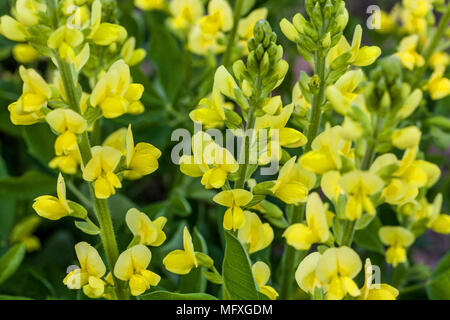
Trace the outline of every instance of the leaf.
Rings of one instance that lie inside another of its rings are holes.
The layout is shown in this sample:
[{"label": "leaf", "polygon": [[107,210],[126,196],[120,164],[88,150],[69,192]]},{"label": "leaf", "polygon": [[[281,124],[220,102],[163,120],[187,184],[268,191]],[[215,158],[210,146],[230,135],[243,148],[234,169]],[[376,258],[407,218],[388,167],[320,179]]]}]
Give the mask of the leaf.
[{"label": "leaf", "polygon": [[380,240],[378,235],[378,231],[382,225],[378,217],[375,217],[369,225],[365,229],[356,231],[354,236],[354,240],[356,244],[367,249],[377,252],[384,255],[385,252],[384,247]]},{"label": "leaf", "polygon": [[[206,289],[207,281],[202,275],[202,267],[193,269],[188,275],[181,276],[180,285],[180,291],[184,293],[191,292],[204,292]],[[208,255],[207,245],[205,240],[196,227],[194,227],[193,232],[193,244],[196,252],[200,252]]]},{"label": "leaf", "polygon": [[25,246],[21,243],[17,244],[7,251],[0,259],[0,284],[6,280],[16,272],[25,256]]},{"label": "leaf", "polygon": [[53,157],[54,153],[54,144],[56,137],[51,131],[49,127],[45,124],[37,124],[30,126],[22,126],[22,135],[26,143],[28,150],[29,154],[31,155],[43,164],[47,166],[50,161]]},{"label": "leaf", "polygon": [[217,300],[217,298],[211,295],[203,293],[183,293],[185,294],[165,291],[156,291],[151,293],[145,294],[140,297],[143,300]]},{"label": "leaf", "polygon": [[433,137],[433,141],[435,145],[439,148],[443,150],[447,149],[450,145],[450,133],[448,133],[437,127],[432,127],[430,131],[431,136]]},{"label": "leaf", "polygon": [[92,235],[96,235],[100,234],[100,229],[96,226],[92,224],[85,221],[75,221],[75,226],[80,230],[87,234]]},{"label": "leaf", "polygon": [[0,193],[1,195],[16,199],[32,199],[42,195],[50,194],[54,194],[56,191],[56,179],[53,177],[39,172],[33,171],[28,171],[23,175],[19,177],[8,177],[0,179]]},{"label": "leaf", "polygon": [[183,57],[180,46],[176,38],[166,29],[159,26],[155,26],[152,35],[150,43],[149,54],[150,58],[154,61],[157,66],[159,79],[165,91],[168,102],[173,102],[177,94],[181,89],[185,73],[185,66],[183,62]]},{"label": "leaf", "polygon": [[447,253],[441,260],[431,275],[430,280],[426,287],[426,290],[429,298],[433,300],[450,300],[450,253]]},{"label": "leaf", "polygon": [[223,263],[223,270],[224,292],[225,290],[227,299],[236,300],[259,300],[260,296],[257,289],[257,285],[253,276],[250,259],[245,249],[237,238],[233,234],[228,231],[224,231],[226,243],[225,252]]},{"label": "leaf", "polygon": [[361,230],[365,228],[375,217],[375,215],[369,214],[365,213],[367,214],[362,215],[361,218],[358,219],[355,225],[355,230]]},{"label": "leaf", "polygon": [[18,296],[4,295],[0,295],[0,300],[33,300],[33,299],[26,297]]},{"label": "leaf", "polygon": [[170,201],[169,210],[170,210],[175,214],[181,217],[186,217],[190,215],[192,211],[192,209],[188,201],[183,197],[179,195],[175,195],[171,197]]}]

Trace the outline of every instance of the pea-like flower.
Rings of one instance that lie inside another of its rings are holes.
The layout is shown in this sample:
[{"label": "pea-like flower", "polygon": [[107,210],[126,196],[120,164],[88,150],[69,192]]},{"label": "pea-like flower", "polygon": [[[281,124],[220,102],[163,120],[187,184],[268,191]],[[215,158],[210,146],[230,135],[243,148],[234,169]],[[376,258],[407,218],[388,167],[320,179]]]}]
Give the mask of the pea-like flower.
[{"label": "pea-like flower", "polygon": [[26,40],[29,35],[28,31],[26,30],[26,26],[15,19],[7,15],[5,15],[0,18],[0,33],[8,39],[13,41],[22,42],[26,41]]},{"label": "pea-like flower", "polygon": [[399,264],[407,261],[406,248],[413,244],[415,238],[412,232],[405,228],[398,226],[384,226],[379,229],[379,235],[380,239],[385,245],[389,246],[386,252],[386,261],[391,264],[395,267]]},{"label": "pea-like flower", "polygon": [[169,24],[173,29],[178,30],[186,30],[190,28],[204,13],[204,9],[203,4],[201,0],[174,0],[170,2],[169,6],[172,17],[168,19]]},{"label": "pea-like flower", "polygon": [[288,244],[299,250],[308,250],[312,244],[321,242],[322,243],[326,242],[330,236],[329,227],[331,222],[328,216],[332,217],[329,213],[326,206],[323,203],[318,194],[314,192],[309,195],[306,206],[306,224],[298,223],[293,224],[286,229],[283,234]]},{"label": "pea-like flower", "polygon": [[264,249],[270,245],[274,238],[274,233],[272,228],[269,223],[262,223],[260,219],[256,213],[248,211],[244,211],[244,222],[238,231],[238,238],[243,244],[248,246],[248,251],[250,254]]},{"label": "pea-like flower", "polygon": [[340,178],[339,183],[348,196],[345,212],[347,219],[352,220],[358,219],[362,216],[363,212],[373,215],[377,212],[369,196],[371,196],[380,191],[384,184],[382,179],[372,172],[368,171],[363,171],[355,170],[345,174]]},{"label": "pea-like flower", "polygon": [[321,256],[320,252],[313,252],[306,256],[299,264],[295,273],[295,279],[299,287],[304,291],[310,294],[314,294],[315,288],[319,288],[319,289],[324,287],[324,285],[321,281],[317,276],[316,271],[317,266]]},{"label": "pea-like flower", "polygon": [[135,237],[139,235],[139,243],[149,246],[159,246],[166,240],[166,236],[162,229],[163,229],[168,219],[164,217],[159,217],[153,221],[144,213],[132,207],[127,213],[125,218],[127,225]]},{"label": "pea-like flower", "polygon": [[39,59],[40,55],[39,52],[30,45],[25,43],[19,43],[13,47],[12,52],[14,59],[18,62],[22,64],[29,64],[34,62]]},{"label": "pea-like flower", "polygon": [[328,248],[321,256],[317,263],[316,274],[319,280],[326,285],[327,289],[326,299],[331,300],[341,300],[347,293],[354,297],[360,296],[360,291],[353,279],[360,272],[362,265],[360,258],[354,250],[348,247],[344,246],[337,248]]},{"label": "pea-like flower", "polygon": [[444,77],[445,67],[440,64],[434,71],[424,89],[429,91],[430,95],[433,100],[438,100],[444,98],[450,94],[450,79]]},{"label": "pea-like flower", "polygon": [[418,146],[420,141],[421,135],[422,134],[419,128],[415,126],[409,126],[404,128],[395,130],[392,134],[392,144],[399,149],[403,149],[414,148]]},{"label": "pea-like flower", "polygon": [[102,4],[100,0],[95,0],[92,5],[91,12],[91,21],[90,32],[86,38],[89,39],[96,44],[102,46],[107,46],[115,42],[120,42],[124,40],[127,36],[127,32],[125,28],[119,25],[105,22],[101,22],[102,14]]},{"label": "pea-like flower", "polygon": [[213,88],[212,94],[210,98],[205,98],[200,101],[198,107],[194,110],[190,112],[189,116],[192,121],[201,123],[205,129],[218,128],[222,127],[226,119],[224,110],[223,109],[224,102],[222,97],[217,89]]},{"label": "pea-like flower", "polygon": [[242,189],[235,189],[223,191],[214,196],[213,201],[228,208],[224,214],[223,223],[223,227],[227,230],[236,230],[243,226],[245,220],[245,216],[243,211],[241,207],[247,205],[251,201],[253,197],[252,193],[246,190]]},{"label": "pea-like flower", "polygon": [[66,197],[66,187],[65,182],[63,176],[59,173],[57,184],[57,197],[48,195],[40,196],[34,200],[33,208],[39,216],[52,220],[57,220],[70,214],[73,210],[70,208],[69,203]]},{"label": "pea-like flower", "polygon": [[419,40],[418,35],[413,34],[413,35],[403,38],[400,43],[396,56],[401,60],[403,66],[408,69],[412,70],[416,67],[421,67],[425,64],[425,60],[421,55],[416,52],[416,48],[418,44]]},{"label": "pea-like flower", "polygon": [[121,55],[123,59],[127,65],[132,66],[139,64],[145,57],[146,53],[145,49],[141,48],[135,49],[136,44],[136,40],[134,37],[130,37],[123,45],[121,51]]},{"label": "pea-like flower", "polygon": [[238,26],[237,32],[240,38],[239,42],[243,49],[243,55],[248,55],[248,49],[247,42],[254,36],[253,32],[256,24],[259,20],[266,19],[268,14],[267,8],[258,8],[249,13],[247,17],[240,19]]},{"label": "pea-like flower", "polygon": [[196,258],[193,244],[191,236],[186,226],[184,227],[183,234],[183,244],[184,250],[175,250],[171,252],[163,259],[163,263],[167,270],[176,274],[182,275],[187,274],[194,268],[198,267],[198,262]]},{"label": "pea-like flower", "polygon": [[146,291],[152,286],[157,286],[161,278],[161,277],[155,273],[147,269],[152,257],[151,252],[148,248],[141,244],[134,246],[121,253],[114,267],[114,274],[119,280],[128,281],[131,293],[134,297],[140,295]]},{"label": "pea-like flower", "polygon": [[144,88],[141,84],[131,83],[131,78],[129,66],[122,60],[117,60],[100,79],[95,86],[90,97],[90,102],[93,107],[100,106],[101,109],[105,118],[115,118],[127,113],[139,113],[143,112],[144,108],[141,102],[139,101],[143,93]]},{"label": "pea-like flower", "polygon": [[276,290],[272,287],[267,285],[268,280],[269,281],[271,273],[270,269],[268,265],[261,261],[257,261],[256,263],[252,265],[252,271],[260,292],[264,294],[272,300],[277,300],[275,299],[279,296]]},{"label": "pea-like flower", "polygon": [[373,284],[373,270],[371,262],[369,258],[367,258],[365,264],[365,278],[364,285],[361,289],[361,294],[359,297],[360,300],[395,300],[399,293],[397,289],[387,284]]},{"label": "pea-like flower", "polygon": [[156,10],[163,9],[165,5],[165,0],[134,0],[134,5],[142,10],[148,11],[149,10]]},{"label": "pea-like flower", "polygon": [[115,189],[121,187],[121,182],[114,172],[121,158],[120,152],[114,148],[102,146],[96,146],[92,148],[92,157],[86,165],[83,171],[83,179],[90,182],[94,182],[95,196],[100,199],[106,199],[115,193]]},{"label": "pea-like flower", "polygon": [[63,59],[68,63],[74,62],[76,55],[74,49],[83,43],[84,39],[84,35],[80,30],[64,25],[53,32],[50,36],[47,42],[48,47],[58,51],[59,56]]},{"label": "pea-like flower", "polygon": [[44,116],[41,110],[42,108],[47,106],[47,102],[51,98],[52,94],[50,87],[44,79],[33,69],[27,69],[22,66],[19,69],[19,73],[23,81],[23,88],[21,97],[15,102],[9,105],[8,108],[10,115],[11,122],[16,125],[30,125],[39,122]]},{"label": "pea-like flower", "polygon": [[80,242],[75,245],[76,254],[80,265],[80,267],[73,270],[64,278],[63,283],[70,289],[83,289],[84,294],[91,298],[98,298],[103,296],[105,283],[101,278],[105,275],[106,271],[105,265],[96,249],[86,242]]},{"label": "pea-like flower", "polygon": [[330,86],[326,90],[326,96],[332,105],[335,110],[342,115],[346,115],[351,109],[351,104],[358,94],[354,93],[354,92],[363,79],[364,75],[361,69],[349,71],[339,78],[335,84]]}]

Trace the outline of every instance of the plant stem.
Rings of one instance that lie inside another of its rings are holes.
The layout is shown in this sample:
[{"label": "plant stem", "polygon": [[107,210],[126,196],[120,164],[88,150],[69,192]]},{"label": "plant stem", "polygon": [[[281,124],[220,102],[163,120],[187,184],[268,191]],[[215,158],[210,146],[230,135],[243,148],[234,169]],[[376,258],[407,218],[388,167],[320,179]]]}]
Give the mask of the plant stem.
[{"label": "plant stem", "polygon": [[[107,202],[105,199],[99,199],[95,197],[95,195],[93,183],[89,183],[89,187],[94,204],[94,210],[100,226],[101,231],[100,234],[102,242],[106,255],[107,260],[112,276],[116,295],[118,299],[127,299],[128,297],[127,291],[125,287],[125,283],[114,276],[113,269],[118,258],[119,254],[117,243],[115,238],[113,226]],[[81,115],[80,104],[80,95],[76,93],[79,88],[77,88],[76,81],[72,66],[63,61],[58,58],[58,64],[65,92],[70,108]],[[85,166],[92,157],[89,139],[87,132],[86,131],[80,135],[79,149],[81,155],[82,165]]]},{"label": "plant stem", "polygon": [[233,48],[236,35],[239,22],[243,5],[244,1],[245,0],[236,0],[234,11],[233,26],[229,36],[227,45],[226,50],[223,56],[222,64],[228,69],[230,64],[231,53]]}]

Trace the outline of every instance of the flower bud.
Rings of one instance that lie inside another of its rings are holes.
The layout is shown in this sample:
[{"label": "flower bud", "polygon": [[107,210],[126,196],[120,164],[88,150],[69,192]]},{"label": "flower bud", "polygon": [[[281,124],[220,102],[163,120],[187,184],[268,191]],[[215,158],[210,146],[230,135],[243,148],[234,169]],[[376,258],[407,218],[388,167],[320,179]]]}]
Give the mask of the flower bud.
[{"label": "flower bud", "polygon": [[415,126],[410,126],[394,131],[392,135],[392,144],[396,147],[400,149],[406,149],[415,147],[419,144],[421,136],[421,131]]},{"label": "flower bud", "polygon": [[281,30],[286,37],[291,41],[295,42],[299,35],[298,28],[294,27],[295,26],[286,19],[285,18],[281,20],[280,25]]}]

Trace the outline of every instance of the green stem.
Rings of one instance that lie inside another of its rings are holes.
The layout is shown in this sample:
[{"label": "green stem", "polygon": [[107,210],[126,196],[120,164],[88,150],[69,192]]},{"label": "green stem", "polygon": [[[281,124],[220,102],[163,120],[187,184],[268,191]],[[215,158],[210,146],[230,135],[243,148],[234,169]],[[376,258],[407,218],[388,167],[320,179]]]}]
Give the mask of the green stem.
[{"label": "green stem", "polygon": [[[92,198],[94,202],[94,210],[100,226],[101,231],[100,234],[102,242],[106,255],[107,260],[113,279],[115,289],[115,293],[118,299],[127,299],[128,297],[127,291],[125,286],[125,282],[121,281],[114,276],[113,270],[119,255],[118,248],[114,233],[114,229],[106,199],[99,199],[95,197],[95,195],[93,183],[89,183],[89,186]],[[80,95],[76,93],[79,89],[76,84],[77,83],[72,66],[63,61],[58,58],[58,64],[65,92],[70,108],[81,115],[80,104]],[[80,135],[79,149],[83,166],[87,164],[92,157],[89,139],[87,132],[86,131]]]},{"label": "green stem", "polygon": [[233,26],[229,36],[227,45],[226,50],[223,56],[222,64],[228,69],[229,67],[230,62],[231,54],[234,44],[238,26],[244,1],[245,0],[236,0],[234,11]]},{"label": "green stem", "polygon": [[356,220],[350,221],[351,220],[346,220],[344,224],[344,229],[342,238],[340,246],[346,246],[350,247],[353,240],[353,238],[355,230],[354,228],[356,224]]},{"label": "green stem", "polygon": [[69,190],[77,197],[80,202],[82,202],[83,206],[90,208],[93,208],[93,205],[90,199],[89,199],[81,192],[78,189],[71,180],[66,180],[66,184]]}]

